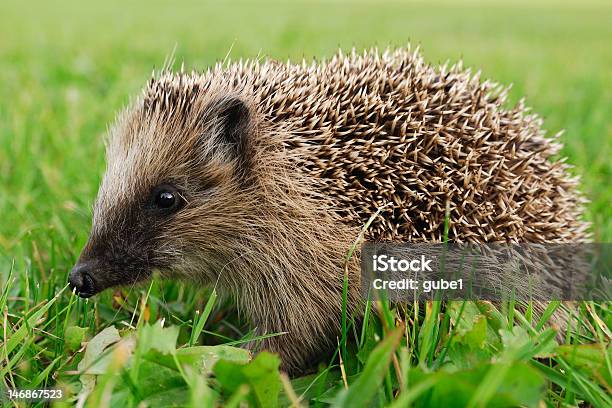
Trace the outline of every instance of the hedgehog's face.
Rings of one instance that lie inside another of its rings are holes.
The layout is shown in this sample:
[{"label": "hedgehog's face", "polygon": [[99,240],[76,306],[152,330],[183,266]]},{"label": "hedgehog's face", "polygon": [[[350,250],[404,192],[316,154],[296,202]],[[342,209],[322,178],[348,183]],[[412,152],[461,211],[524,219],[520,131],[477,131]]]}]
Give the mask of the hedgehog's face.
[{"label": "hedgehog's face", "polygon": [[87,297],[112,286],[133,284],[148,279],[155,269],[165,275],[177,276],[188,275],[205,278],[207,271],[195,271],[190,265],[206,263],[212,269],[227,261],[223,255],[223,247],[240,238],[239,225],[248,223],[249,203],[248,185],[249,153],[249,137],[253,130],[252,112],[243,101],[234,97],[210,97],[203,101],[193,102],[192,110],[179,119],[176,114],[161,113],[160,107],[146,107],[146,100],[135,109],[126,113],[112,131],[107,152],[107,168],[94,207],[92,231],[77,263],[70,274],[70,284],[80,296]]}]

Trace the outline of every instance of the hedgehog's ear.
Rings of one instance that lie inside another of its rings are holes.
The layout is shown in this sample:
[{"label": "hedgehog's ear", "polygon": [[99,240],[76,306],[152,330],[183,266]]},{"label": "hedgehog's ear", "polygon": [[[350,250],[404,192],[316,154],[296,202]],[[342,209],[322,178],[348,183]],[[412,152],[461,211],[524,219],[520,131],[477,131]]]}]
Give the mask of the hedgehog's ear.
[{"label": "hedgehog's ear", "polygon": [[217,139],[214,143],[226,150],[230,157],[238,159],[242,161],[246,160],[247,149],[251,123],[251,112],[249,107],[241,98],[234,96],[225,96],[217,99],[211,103],[209,114],[212,114],[212,120],[215,125],[215,136]]}]

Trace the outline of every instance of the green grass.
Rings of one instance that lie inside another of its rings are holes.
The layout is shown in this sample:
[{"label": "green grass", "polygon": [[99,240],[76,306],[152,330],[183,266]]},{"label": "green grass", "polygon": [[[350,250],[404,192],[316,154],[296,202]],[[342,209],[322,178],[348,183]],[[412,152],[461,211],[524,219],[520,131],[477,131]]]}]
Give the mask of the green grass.
[{"label": "green grass", "polygon": [[[85,302],[63,291],[68,273],[86,239],[90,223],[90,209],[104,165],[103,136],[108,124],[171,52],[189,68],[202,69],[230,53],[232,58],[265,56],[282,60],[329,56],[338,48],[420,44],[426,59],[434,63],[462,58],[467,66],[482,70],[483,76],[512,86],[511,101],[525,96],[529,105],[542,114],[550,134],[563,130],[564,151],[589,201],[586,212],[596,241],[612,242],[612,134],[610,126],[612,67],[612,5],[604,1],[517,2],[481,1],[402,4],[398,2],[279,2],[227,4],[171,3],[166,1],[88,4],[76,2],[3,2],[0,8],[0,374],[0,387],[37,388],[61,384],[72,398],[91,385],[90,405],[112,398],[131,405],[222,401],[229,406],[245,401],[268,406],[280,395],[280,404],[288,404],[293,394],[312,405],[366,403],[373,405],[458,406],[526,405],[537,406],[611,405],[610,304],[580,303],[563,346],[556,344],[546,322],[503,305],[498,309],[475,303],[407,305],[396,311],[384,303],[371,304],[365,324],[355,327],[348,315],[343,321],[342,355],[345,380],[336,359],[312,376],[289,380],[276,374],[277,357],[265,353],[246,365],[244,352],[231,346],[252,337],[247,324],[238,319],[232,305],[211,298],[210,288],[193,289],[175,283],[155,281],[150,287],[115,293],[111,291]],[[101,347],[118,336],[124,340],[110,347]],[[407,324],[395,323],[395,316],[406,316]]]}]

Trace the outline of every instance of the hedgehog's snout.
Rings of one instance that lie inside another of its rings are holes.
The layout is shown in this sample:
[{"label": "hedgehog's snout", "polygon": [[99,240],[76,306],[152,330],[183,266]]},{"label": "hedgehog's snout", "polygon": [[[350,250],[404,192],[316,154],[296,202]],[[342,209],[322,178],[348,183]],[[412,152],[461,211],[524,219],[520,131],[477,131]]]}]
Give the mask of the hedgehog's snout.
[{"label": "hedgehog's snout", "polygon": [[97,292],[95,282],[92,276],[90,266],[86,263],[79,262],[72,269],[69,276],[69,287],[76,292],[80,297],[85,298],[93,296]]}]

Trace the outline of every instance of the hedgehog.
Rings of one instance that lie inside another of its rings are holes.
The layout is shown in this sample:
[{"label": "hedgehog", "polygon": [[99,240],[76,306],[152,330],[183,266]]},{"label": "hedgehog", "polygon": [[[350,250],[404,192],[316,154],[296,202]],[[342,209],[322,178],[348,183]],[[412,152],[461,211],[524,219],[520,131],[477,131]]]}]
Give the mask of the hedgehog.
[{"label": "hedgehog", "polygon": [[152,76],[141,96],[120,114],[108,134],[107,165],[94,205],[91,233],[69,277],[70,286],[84,298],[110,287],[135,284],[150,279],[154,271],[166,278],[216,286],[219,292],[234,299],[239,312],[248,320],[257,334],[275,334],[250,347],[279,353],[283,370],[294,374],[313,364],[337,345],[343,306],[343,281],[348,279],[347,311],[356,316],[360,314],[360,269],[357,257],[347,258],[347,252],[372,214],[379,211],[364,235],[371,242],[442,242],[448,217],[447,239],[454,242],[518,242],[553,243],[585,241],[589,225],[581,219],[584,200],[577,189],[577,181],[564,161],[555,159],[561,148],[557,135],[547,136],[538,117],[521,102],[505,108],[508,88],[483,80],[460,63],[436,67],[425,63],[418,49],[408,48],[339,52],[329,60],[299,63],[252,60],[220,63],[203,73],[165,70]]}]

